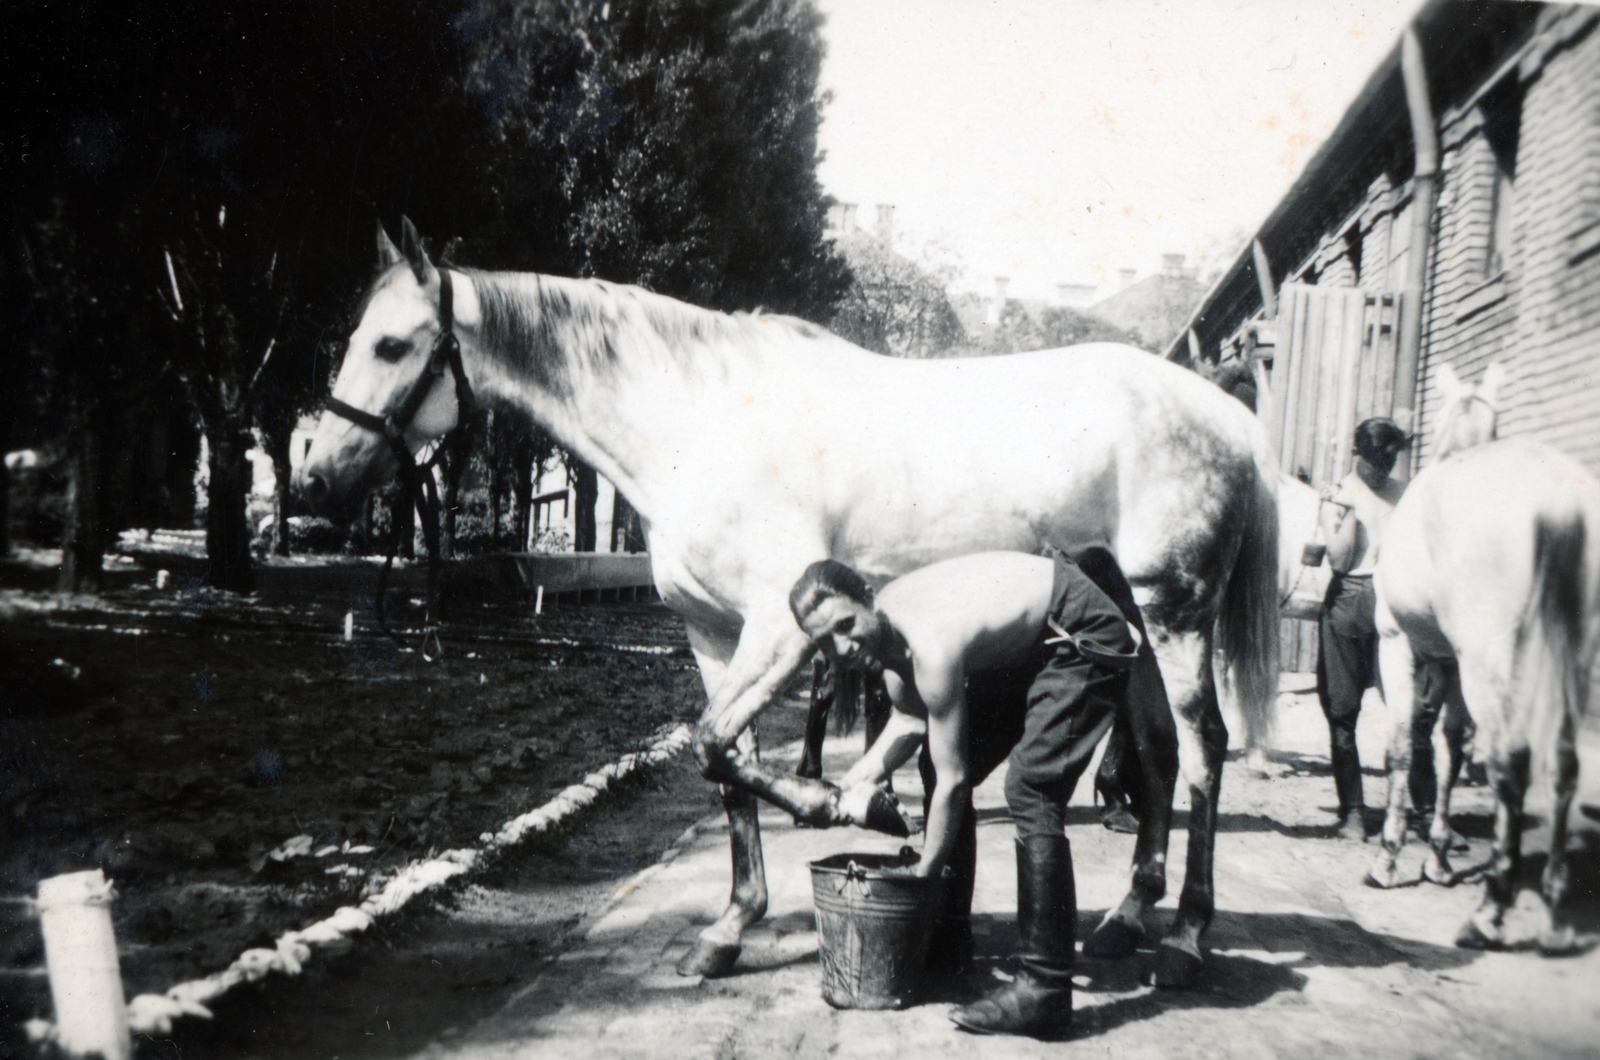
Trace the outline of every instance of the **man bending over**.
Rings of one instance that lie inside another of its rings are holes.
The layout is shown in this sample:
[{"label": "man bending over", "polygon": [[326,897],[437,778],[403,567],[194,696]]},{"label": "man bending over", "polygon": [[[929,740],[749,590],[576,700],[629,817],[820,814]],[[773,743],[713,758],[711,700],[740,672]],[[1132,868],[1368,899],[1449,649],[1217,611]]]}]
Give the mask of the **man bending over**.
[{"label": "man bending over", "polygon": [[898,578],[874,596],[858,572],[833,560],[810,566],[791,591],[790,606],[803,630],[846,663],[883,676],[895,711],[876,744],[843,780],[846,804],[859,801],[925,741],[935,783],[928,797],[923,854],[914,871],[923,876],[940,874],[971,827],[970,791],[1010,754],[1005,794],[1015,824],[1021,969],[1012,983],[951,1014],[958,1026],[981,1033],[1045,1035],[1070,1025],[1076,901],[1069,843],[1064,834],[1064,808],[1097,743],[1124,704],[1137,636],[1115,603],[1069,560],[1014,553],[982,553],[939,562]]}]

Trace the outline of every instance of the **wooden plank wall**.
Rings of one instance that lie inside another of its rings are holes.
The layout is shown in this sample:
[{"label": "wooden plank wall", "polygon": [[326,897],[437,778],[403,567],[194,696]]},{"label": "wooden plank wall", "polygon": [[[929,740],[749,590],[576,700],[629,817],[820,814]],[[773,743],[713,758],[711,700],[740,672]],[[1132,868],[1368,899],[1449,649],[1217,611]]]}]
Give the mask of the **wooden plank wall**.
[{"label": "wooden plank wall", "polygon": [[[1267,433],[1277,449],[1281,469],[1287,474],[1306,478],[1319,489],[1347,474],[1351,464],[1351,440],[1355,426],[1369,417],[1393,415],[1400,295],[1372,293],[1359,288],[1319,286],[1291,283],[1280,289],[1277,343],[1271,375],[1273,410]],[[1281,628],[1282,669],[1306,673],[1314,669],[1317,648],[1315,623],[1285,620]]]}]

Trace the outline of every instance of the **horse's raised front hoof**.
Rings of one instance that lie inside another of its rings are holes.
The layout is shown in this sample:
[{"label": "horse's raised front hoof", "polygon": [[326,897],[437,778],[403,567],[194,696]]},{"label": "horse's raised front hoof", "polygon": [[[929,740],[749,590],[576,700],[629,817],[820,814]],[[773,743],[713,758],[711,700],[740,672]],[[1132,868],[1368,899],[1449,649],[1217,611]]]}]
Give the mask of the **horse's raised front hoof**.
[{"label": "horse's raised front hoof", "polygon": [[899,838],[909,837],[911,830],[894,795],[882,789],[878,789],[869,802],[864,822],[867,828]]},{"label": "horse's raised front hoof", "polygon": [[1151,984],[1159,988],[1178,989],[1189,988],[1197,982],[1203,967],[1203,959],[1198,950],[1165,939],[1157,948],[1155,962],[1151,977]]},{"label": "horse's raised front hoof", "polygon": [[1086,958],[1106,960],[1120,960],[1132,956],[1146,936],[1141,924],[1111,915],[1104,920],[1084,943],[1083,954]]},{"label": "horse's raised front hoof", "polygon": [[1562,957],[1577,954],[1581,950],[1576,932],[1570,925],[1551,926],[1538,934],[1537,945],[1541,954],[1548,957]]},{"label": "horse's raised front hoof", "polygon": [[1457,933],[1455,944],[1458,948],[1478,950],[1489,950],[1498,949],[1503,946],[1503,939],[1498,929],[1491,935],[1484,932],[1475,918],[1468,920]]},{"label": "horse's raised front hoof", "polygon": [[741,951],[741,945],[737,943],[715,943],[699,937],[694,946],[679,962],[676,969],[678,975],[688,977],[698,976],[709,979],[724,977],[733,970]]}]

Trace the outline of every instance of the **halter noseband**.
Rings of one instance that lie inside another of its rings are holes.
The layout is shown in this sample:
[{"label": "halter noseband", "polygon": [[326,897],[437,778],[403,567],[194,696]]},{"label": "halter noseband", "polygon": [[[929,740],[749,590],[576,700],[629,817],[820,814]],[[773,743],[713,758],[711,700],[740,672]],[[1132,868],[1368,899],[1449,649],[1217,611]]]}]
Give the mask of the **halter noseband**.
[{"label": "halter noseband", "polygon": [[433,342],[425,369],[413,382],[394,411],[384,416],[362,410],[331,396],[325,401],[327,409],[365,429],[381,435],[388,440],[402,466],[413,464],[412,454],[404,439],[404,433],[431,391],[434,383],[448,365],[454,378],[458,403],[457,423],[452,430],[462,429],[473,401],[461,358],[459,341],[453,330],[453,286],[449,270],[440,268],[439,331]]}]

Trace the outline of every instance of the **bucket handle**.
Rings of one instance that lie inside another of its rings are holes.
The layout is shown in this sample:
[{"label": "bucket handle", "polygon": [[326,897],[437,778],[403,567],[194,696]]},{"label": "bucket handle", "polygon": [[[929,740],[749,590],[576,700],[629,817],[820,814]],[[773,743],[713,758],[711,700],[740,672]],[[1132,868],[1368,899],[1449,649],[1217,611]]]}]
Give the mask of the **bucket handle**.
[{"label": "bucket handle", "polygon": [[837,892],[842,893],[853,881],[858,884],[863,897],[870,897],[872,892],[871,882],[867,874],[867,870],[852,859],[847,865],[844,874],[838,878],[836,885]]}]

